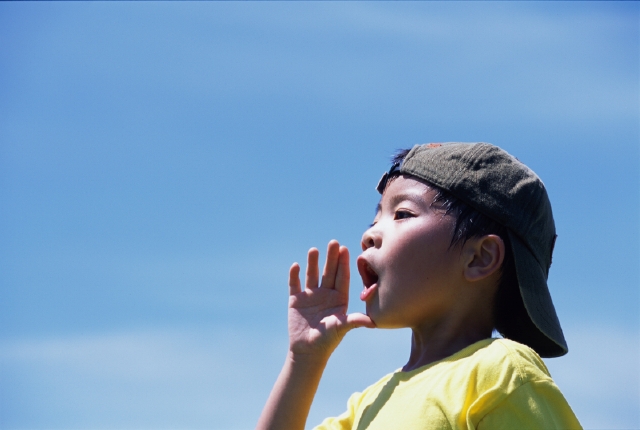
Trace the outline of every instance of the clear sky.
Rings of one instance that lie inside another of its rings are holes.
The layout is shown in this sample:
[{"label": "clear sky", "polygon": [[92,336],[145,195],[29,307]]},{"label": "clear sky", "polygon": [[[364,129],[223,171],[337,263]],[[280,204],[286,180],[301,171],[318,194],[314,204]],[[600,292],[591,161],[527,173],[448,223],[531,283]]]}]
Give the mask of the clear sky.
[{"label": "clear sky", "polygon": [[[586,428],[640,428],[639,275],[640,252],[639,2],[592,2],[226,3],[39,3],[1,2],[0,13],[0,428],[179,428],[252,429],[283,361],[286,349],[287,270],[292,262],[304,260],[307,249],[338,238],[357,256],[361,234],[371,221],[378,198],[374,188],[395,149],[433,141],[487,141],[501,146],[534,169],[548,186],[559,236],[549,283],[571,352],[566,357],[547,360],[550,371]],[[349,334],[330,362],[309,419],[310,425],[344,410],[348,396],[404,364],[409,352],[409,332],[360,329]],[[362,287],[358,275],[352,282],[352,310],[363,310],[357,294]]]}]

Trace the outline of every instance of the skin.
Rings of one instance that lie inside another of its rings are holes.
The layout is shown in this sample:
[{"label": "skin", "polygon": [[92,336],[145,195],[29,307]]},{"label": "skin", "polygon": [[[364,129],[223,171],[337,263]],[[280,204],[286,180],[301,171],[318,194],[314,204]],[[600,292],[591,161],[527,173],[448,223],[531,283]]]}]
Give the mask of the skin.
[{"label": "skin", "polygon": [[332,353],[348,331],[357,327],[412,328],[411,352],[403,370],[409,371],[446,357],[480,340],[490,337],[492,330],[492,302],[498,284],[505,246],[499,237],[491,235],[471,239],[459,246],[450,247],[455,222],[454,218],[432,203],[436,192],[423,182],[406,176],[400,176],[389,183],[383,195],[373,224],[362,236],[362,253],[356,261],[365,287],[359,298],[366,302],[367,315],[357,313],[347,314],[349,286],[349,254],[347,248],[332,240],[328,245],[326,262],[321,276],[318,269],[319,251],[313,247],[308,253],[305,286],[303,290],[300,281],[300,266],[294,262],[289,272],[289,351],[282,370],[270,395],[257,425],[257,429],[304,429],[308,413],[324,369]]}]

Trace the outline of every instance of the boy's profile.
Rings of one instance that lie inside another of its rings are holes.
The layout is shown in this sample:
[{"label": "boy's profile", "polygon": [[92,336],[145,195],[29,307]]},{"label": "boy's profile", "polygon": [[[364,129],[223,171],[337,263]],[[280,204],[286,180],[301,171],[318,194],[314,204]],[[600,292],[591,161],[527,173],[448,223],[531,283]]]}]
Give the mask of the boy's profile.
[{"label": "boy's profile", "polygon": [[[377,188],[382,196],[373,224],[362,236],[362,252],[356,263],[364,286],[359,298],[366,303],[366,314],[347,314],[350,273],[348,250],[334,241],[329,242],[323,274],[318,271],[319,250],[309,250],[304,288],[300,280],[300,267],[294,263],[289,273],[289,351],[283,368],[260,417],[258,429],[302,430],[327,360],[347,332],[354,327],[412,328],[412,342],[407,364],[349,399],[346,412],[335,418],[326,418],[317,429],[580,429],[580,425],[540,358],[562,356],[568,350],[546,283],[556,236],[551,207],[543,183],[529,168],[496,146],[484,143],[422,144],[397,154],[389,171],[382,178]],[[492,339],[494,329],[504,339]]]}]

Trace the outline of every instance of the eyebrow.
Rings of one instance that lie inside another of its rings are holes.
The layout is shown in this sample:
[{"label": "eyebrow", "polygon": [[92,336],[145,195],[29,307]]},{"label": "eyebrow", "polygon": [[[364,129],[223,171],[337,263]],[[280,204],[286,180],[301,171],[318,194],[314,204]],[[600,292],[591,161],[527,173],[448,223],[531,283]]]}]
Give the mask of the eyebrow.
[{"label": "eyebrow", "polygon": [[391,198],[390,203],[393,206],[397,205],[399,202],[407,200],[415,203],[421,205],[425,203],[425,199],[423,196],[416,193],[407,193],[403,192],[395,195]]}]

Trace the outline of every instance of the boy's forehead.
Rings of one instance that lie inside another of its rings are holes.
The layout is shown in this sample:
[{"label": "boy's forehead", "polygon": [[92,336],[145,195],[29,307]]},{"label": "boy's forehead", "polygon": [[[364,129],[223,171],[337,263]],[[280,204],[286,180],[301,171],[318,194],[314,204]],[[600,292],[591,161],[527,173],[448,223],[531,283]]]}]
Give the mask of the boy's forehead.
[{"label": "boy's forehead", "polygon": [[401,201],[408,200],[412,201],[417,204],[432,204],[435,196],[436,190],[423,180],[404,174],[390,178],[376,207],[376,213],[381,212],[383,204],[390,205],[394,205]]}]

